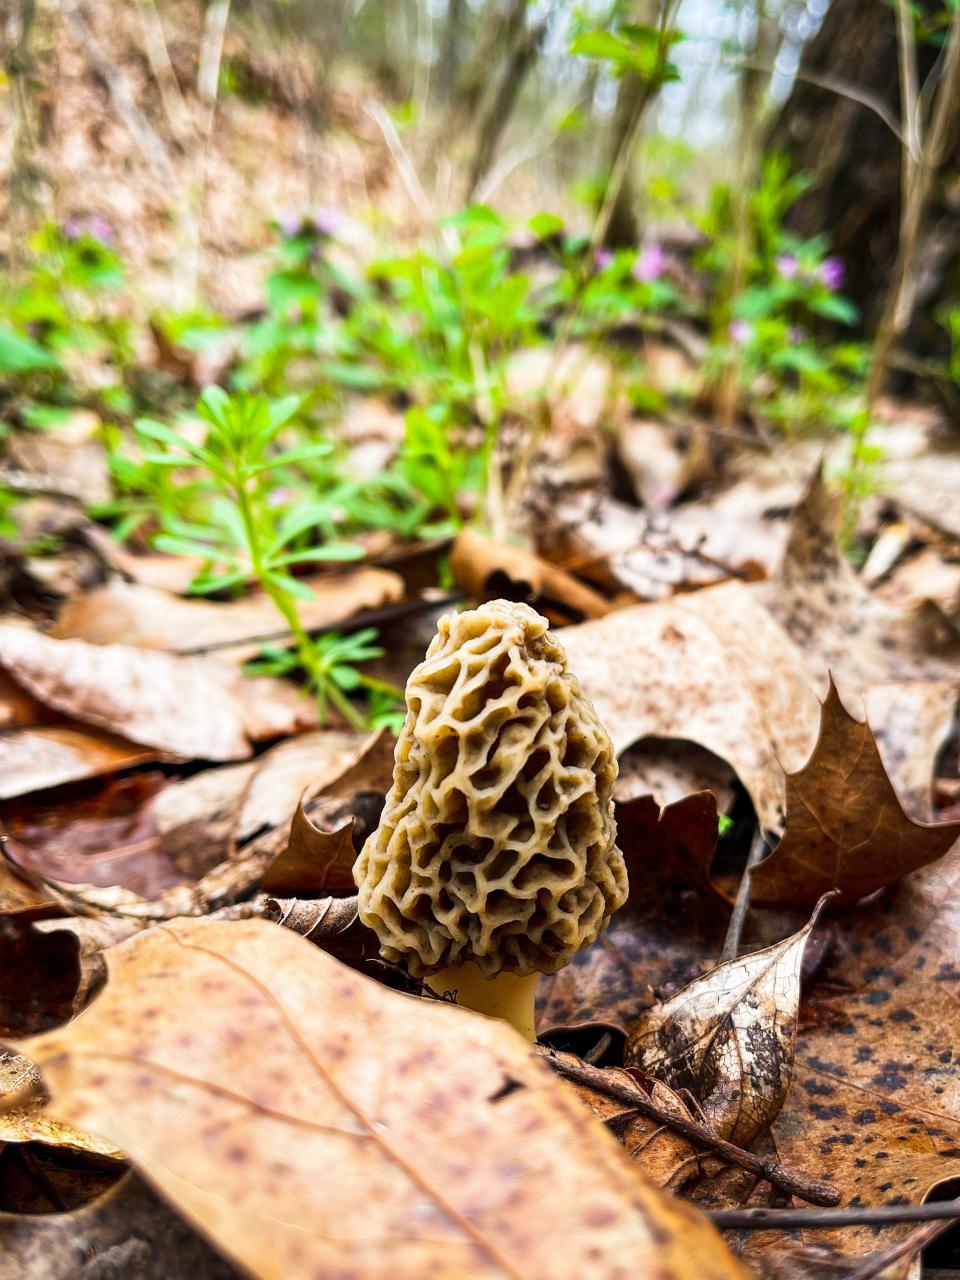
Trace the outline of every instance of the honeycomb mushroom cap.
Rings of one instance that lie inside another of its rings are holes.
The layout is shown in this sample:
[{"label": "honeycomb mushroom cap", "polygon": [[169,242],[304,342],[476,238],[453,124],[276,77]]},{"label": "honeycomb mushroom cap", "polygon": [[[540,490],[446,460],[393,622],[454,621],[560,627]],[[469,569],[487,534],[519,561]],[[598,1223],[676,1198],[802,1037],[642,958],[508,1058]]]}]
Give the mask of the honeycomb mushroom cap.
[{"label": "honeycomb mushroom cap", "polygon": [[499,600],[470,611],[443,616],[423,662],[411,674],[406,689],[407,716],[396,746],[393,782],[378,829],[366,842],[354,867],[361,920],[378,933],[384,958],[404,963],[419,977],[472,960],[490,978],[503,971],[520,975],[555,972],[599,935],[628,893],[624,861],[618,847],[611,799],[618,768],[610,739],[583,693],[545,619],[527,606]]}]

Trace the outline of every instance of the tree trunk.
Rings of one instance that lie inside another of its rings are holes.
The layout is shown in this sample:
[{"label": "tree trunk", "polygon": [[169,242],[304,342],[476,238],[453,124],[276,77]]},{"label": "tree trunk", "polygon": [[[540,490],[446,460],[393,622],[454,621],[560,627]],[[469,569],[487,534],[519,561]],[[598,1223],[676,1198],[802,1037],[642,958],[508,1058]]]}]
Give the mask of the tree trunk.
[{"label": "tree trunk", "polygon": [[[896,8],[876,0],[833,0],[821,27],[802,53],[799,76],[770,131],[769,146],[786,154],[815,181],[789,215],[790,229],[805,237],[825,232],[847,270],[844,291],[860,307],[866,332],[874,333],[881,318],[897,261],[901,222],[901,143],[890,125],[900,128],[901,111]],[[947,340],[935,317],[941,308],[960,305],[960,141],[955,130],[953,143],[933,179],[930,199],[914,261],[918,264],[913,319],[901,337],[901,348],[929,356],[945,352]],[[930,43],[917,44],[918,82],[923,86],[938,60],[939,49]],[[920,8],[933,13],[933,3],[925,0]]]}]

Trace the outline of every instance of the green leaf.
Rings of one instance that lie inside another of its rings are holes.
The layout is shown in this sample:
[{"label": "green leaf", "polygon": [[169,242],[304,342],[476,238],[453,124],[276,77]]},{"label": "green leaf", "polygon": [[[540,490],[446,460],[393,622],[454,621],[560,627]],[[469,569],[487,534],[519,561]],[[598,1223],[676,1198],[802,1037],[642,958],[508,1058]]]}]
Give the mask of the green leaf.
[{"label": "green leaf", "polygon": [[855,305],[847,299],[835,294],[816,295],[809,303],[810,309],[820,315],[846,325],[853,325],[858,321],[859,313]]},{"label": "green leaf", "polygon": [[320,546],[285,554],[276,558],[271,557],[271,566],[278,566],[325,561],[334,562],[352,561],[364,558],[366,553],[362,547],[352,544],[327,543]]},{"label": "green leaf", "polygon": [[13,330],[5,325],[0,325],[0,373],[26,373],[33,370],[59,367],[59,362],[55,356],[32,339]]}]

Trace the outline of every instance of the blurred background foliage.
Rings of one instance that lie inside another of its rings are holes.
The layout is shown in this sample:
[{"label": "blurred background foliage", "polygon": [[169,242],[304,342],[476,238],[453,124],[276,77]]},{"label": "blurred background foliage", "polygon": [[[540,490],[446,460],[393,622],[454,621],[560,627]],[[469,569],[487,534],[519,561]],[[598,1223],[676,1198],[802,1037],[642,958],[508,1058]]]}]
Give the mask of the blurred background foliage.
[{"label": "blurred background foliage", "polygon": [[[870,430],[883,394],[909,392],[957,412],[960,359],[960,10],[956,0],[612,0],[287,0],[11,0],[4,13],[0,334],[0,415],[6,435],[61,430],[82,410],[109,452],[110,492],[87,506],[119,539],[200,557],[195,589],[223,594],[255,579],[296,622],[297,565],[360,554],[373,536],[434,537],[474,522],[504,538],[530,531],[530,471],[549,427],[555,388],[571,356],[604,359],[607,410],[708,421],[735,442],[843,434],[850,444],[839,478],[853,504],[869,489],[879,446]],[[5,537],[16,531],[17,475],[7,466],[0,503]],[[304,640],[299,657],[322,697],[340,697],[314,656]],[[196,401],[206,384],[221,386],[223,399]]]}]

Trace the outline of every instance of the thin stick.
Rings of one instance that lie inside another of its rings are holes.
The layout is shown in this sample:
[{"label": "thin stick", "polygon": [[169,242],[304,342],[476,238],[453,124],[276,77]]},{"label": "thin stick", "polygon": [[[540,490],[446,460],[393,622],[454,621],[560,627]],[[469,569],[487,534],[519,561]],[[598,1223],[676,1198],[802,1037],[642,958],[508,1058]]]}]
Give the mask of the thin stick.
[{"label": "thin stick", "polygon": [[[901,1259],[914,1256],[951,1226],[948,1220],[920,1224],[892,1245],[868,1255],[847,1277],[846,1280],[874,1280],[884,1274],[893,1263]],[[945,1277],[957,1274],[954,1272],[934,1273],[924,1267],[924,1275],[932,1279],[935,1274],[941,1274]]]},{"label": "thin stick", "polygon": [[839,1203],[841,1196],[836,1188],[791,1169],[787,1169],[775,1161],[747,1151],[719,1137],[706,1126],[692,1119],[683,1117],[661,1108],[639,1088],[631,1088],[620,1082],[611,1080],[605,1070],[557,1057],[547,1048],[541,1055],[559,1075],[582,1084],[618,1101],[717,1154],[730,1163],[750,1171],[786,1194],[795,1196],[816,1205],[833,1206]]},{"label": "thin stick", "polygon": [[741,879],[720,956],[720,963],[736,959],[738,955],[742,933],[750,903],[750,874],[753,867],[757,865],[766,852],[766,841],[762,828],[758,823]]},{"label": "thin stick", "polygon": [[849,1226],[866,1226],[915,1222],[946,1221],[960,1218],[960,1201],[955,1200],[917,1205],[893,1205],[814,1209],[776,1209],[760,1208],[737,1210],[708,1210],[708,1215],[719,1229],[753,1230],[805,1228],[818,1229],[837,1229]]}]

